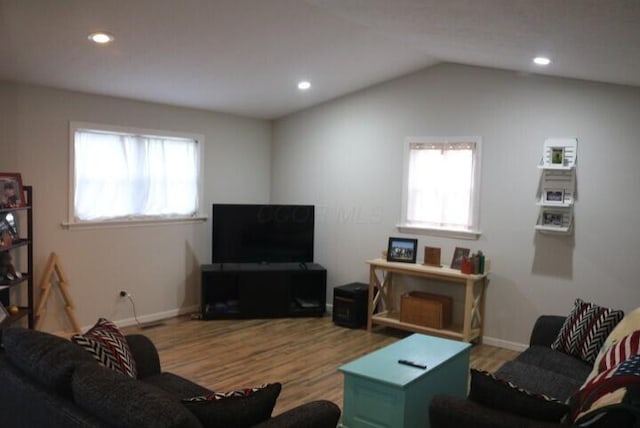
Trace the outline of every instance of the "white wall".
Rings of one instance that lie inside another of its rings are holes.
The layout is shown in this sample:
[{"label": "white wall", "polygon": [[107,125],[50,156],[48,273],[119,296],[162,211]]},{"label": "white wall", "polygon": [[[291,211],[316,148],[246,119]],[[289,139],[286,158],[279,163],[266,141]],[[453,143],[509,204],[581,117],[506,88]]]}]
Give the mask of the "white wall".
[{"label": "white wall", "polygon": [[[69,163],[69,121],[79,121],[204,134],[205,138],[205,178],[204,211],[209,216],[212,202],[267,202],[269,198],[271,124],[268,122],[197,110],[0,82],[0,171],[21,172],[25,183],[34,186],[34,240],[36,289],[50,251],[56,252],[69,279],[77,317],[82,326],[92,325],[99,316],[126,321],[132,317],[132,309],[129,302],[118,297],[119,290],[125,289],[134,296],[138,315],[144,319],[191,309],[199,303],[199,264],[210,262],[210,221],[203,223],[81,230],[65,230],[59,225],[67,218]],[[60,297],[56,295],[49,303],[43,330],[58,331],[71,329],[62,311]]]},{"label": "white wall", "polygon": [[[478,242],[418,236],[420,250],[426,245],[443,247],[443,260],[448,263],[455,246],[483,250],[492,260],[492,272],[487,301],[486,335],[500,341],[527,343],[534,318],[543,313],[568,314],[576,297],[627,310],[640,305],[636,252],[640,243],[640,191],[640,89],[449,64],[443,64],[277,120],[274,124],[271,197],[273,202],[301,202],[317,204],[316,261],[328,268],[328,299],[332,296],[331,287],[354,281],[368,282],[366,259],[379,257],[390,236],[401,235],[394,226],[400,220],[403,143],[405,136],[482,135],[481,227],[484,233]],[[575,208],[575,236],[559,237],[536,234],[534,228],[538,212],[535,199],[540,173],[537,167],[545,137],[578,136],[578,198]]]}]

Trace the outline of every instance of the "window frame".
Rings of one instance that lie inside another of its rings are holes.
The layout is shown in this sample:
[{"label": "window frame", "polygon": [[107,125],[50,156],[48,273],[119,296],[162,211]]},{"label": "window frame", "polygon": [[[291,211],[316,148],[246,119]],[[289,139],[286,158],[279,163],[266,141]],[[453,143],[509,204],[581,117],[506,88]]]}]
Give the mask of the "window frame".
[{"label": "window frame", "polygon": [[[405,137],[404,148],[402,191],[401,222],[396,226],[400,232],[407,233],[423,234],[444,237],[475,240],[479,238],[482,233],[480,229],[480,201],[481,181],[482,137],[478,136],[422,136],[418,137]],[[473,158],[474,168],[472,179],[471,212],[471,226],[467,229],[463,229],[429,226],[408,222],[407,216],[408,208],[408,200],[409,172],[411,145],[419,143],[433,143],[437,144],[448,143],[474,143],[475,147],[474,160]]]},{"label": "window frame", "polygon": [[[88,122],[70,121],[69,126],[69,171],[68,194],[68,210],[67,221],[62,223],[63,228],[96,228],[167,224],[202,222],[208,220],[203,210],[204,182],[204,143],[205,139],[202,134],[161,130],[144,128],[109,125]],[[76,220],[74,199],[75,191],[75,133],[79,130],[93,130],[101,132],[147,136],[192,139],[196,141],[198,158],[198,187],[197,192],[199,202],[196,215],[188,216],[151,216],[143,218],[123,218],[99,220],[80,221]]]}]

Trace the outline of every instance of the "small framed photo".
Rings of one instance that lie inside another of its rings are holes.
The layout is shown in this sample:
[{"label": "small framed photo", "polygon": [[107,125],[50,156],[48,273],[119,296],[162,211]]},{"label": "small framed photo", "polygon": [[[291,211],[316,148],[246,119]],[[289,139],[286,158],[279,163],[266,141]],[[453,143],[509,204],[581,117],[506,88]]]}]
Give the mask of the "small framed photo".
[{"label": "small framed photo", "polygon": [[560,165],[564,164],[564,148],[562,147],[555,147],[551,148],[551,164],[556,165]]},{"label": "small framed photo", "polygon": [[438,247],[432,247],[424,246],[424,265],[432,266],[437,267],[441,267],[441,249]]},{"label": "small framed photo", "polygon": [[0,208],[16,208],[25,206],[24,190],[23,189],[21,174],[17,173],[0,173],[0,199]]},{"label": "small framed photo", "polygon": [[563,223],[563,213],[556,212],[550,211],[545,211],[542,215],[542,224],[546,226],[562,227]]},{"label": "small framed photo", "polygon": [[543,202],[553,204],[560,204],[564,203],[564,189],[545,189],[543,196]]},{"label": "small framed photo", "polygon": [[470,253],[470,249],[460,247],[456,247],[452,258],[451,265],[450,264],[451,269],[461,269],[462,259],[468,257]]},{"label": "small framed photo", "polygon": [[417,239],[390,237],[388,242],[387,261],[396,262],[415,263],[417,254]]}]

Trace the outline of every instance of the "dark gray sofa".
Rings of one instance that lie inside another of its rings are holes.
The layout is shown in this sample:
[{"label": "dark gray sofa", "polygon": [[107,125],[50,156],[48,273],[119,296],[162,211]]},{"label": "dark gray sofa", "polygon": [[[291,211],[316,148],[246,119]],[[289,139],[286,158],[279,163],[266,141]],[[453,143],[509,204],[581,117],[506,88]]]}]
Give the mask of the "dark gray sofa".
[{"label": "dark gray sofa", "polygon": [[[41,332],[19,328],[0,330],[2,342],[0,357],[0,427],[119,427],[187,427],[202,428],[202,424],[180,400],[184,398],[206,394],[210,391],[181,377],[161,371],[157,349],[146,336],[129,334],[126,338],[138,367],[138,379],[134,379],[100,366],[85,350],[62,338]],[[335,428],[340,415],[340,409],[333,403],[326,401],[313,401],[256,424],[255,426],[264,428],[287,427]],[[245,415],[253,413],[250,399],[235,400],[229,411]],[[279,383],[275,387],[279,393]]]},{"label": "dark gray sofa", "polygon": [[[535,323],[530,340],[530,347],[518,356],[515,360],[506,363],[494,374],[498,378],[503,379],[529,391],[550,396],[563,402],[583,384],[593,367],[581,360],[550,348],[566,318],[559,316],[541,316]],[[432,428],[565,428],[574,426],[523,417],[516,414],[480,404],[472,399],[463,399],[439,394],[432,401],[429,408],[429,415]],[[610,414],[600,420],[597,426],[617,428],[629,426],[628,415],[618,414]],[[501,403],[501,406],[509,407],[509,403]]]}]

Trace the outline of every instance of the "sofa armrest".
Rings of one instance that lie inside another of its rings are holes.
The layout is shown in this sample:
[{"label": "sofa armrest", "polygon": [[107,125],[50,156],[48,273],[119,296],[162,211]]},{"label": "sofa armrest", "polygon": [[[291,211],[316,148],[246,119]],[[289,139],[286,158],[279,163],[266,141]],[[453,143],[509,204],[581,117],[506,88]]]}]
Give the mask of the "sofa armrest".
[{"label": "sofa armrest", "polygon": [[310,402],[292,409],[259,424],[254,427],[260,428],[293,428],[297,427],[312,428],[336,428],[341,414],[340,408],[332,402],[324,400]]},{"label": "sofa armrest", "polygon": [[550,347],[555,340],[562,327],[566,317],[553,315],[543,315],[537,319],[533,328],[530,339],[530,347],[535,345],[539,346]]},{"label": "sofa armrest", "polygon": [[147,377],[161,373],[160,361],[158,352],[152,341],[147,337],[143,335],[127,335],[126,338],[136,363],[139,379],[143,379]]},{"label": "sofa armrest", "polygon": [[529,419],[481,405],[470,400],[444,395],[437,395],[432,399],[429,409],[429,415],[430,423],[432,428],[449,428],[454,427],[477,428],[569,428],[571,425]]}]

